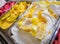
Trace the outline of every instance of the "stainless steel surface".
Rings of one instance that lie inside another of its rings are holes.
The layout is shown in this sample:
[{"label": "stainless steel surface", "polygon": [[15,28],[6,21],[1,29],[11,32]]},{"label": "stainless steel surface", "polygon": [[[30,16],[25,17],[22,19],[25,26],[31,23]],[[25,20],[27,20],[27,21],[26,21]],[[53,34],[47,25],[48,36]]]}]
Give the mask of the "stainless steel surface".
[{"label": "stainless steel surface", "polygon": [[60,17],[59,17],[56,23],[54,28],[55,30],[49,43],[49,44],[53,44],[52,43],[54,40],[57,34],[59,29],[58,30],[60,23]]},{"label": "stainless steel surface", "polygon": [[5,39],[8,44],[14,44],[13,40],[4,32],[2,32],[4,31],[0,29],[0,35]]}]

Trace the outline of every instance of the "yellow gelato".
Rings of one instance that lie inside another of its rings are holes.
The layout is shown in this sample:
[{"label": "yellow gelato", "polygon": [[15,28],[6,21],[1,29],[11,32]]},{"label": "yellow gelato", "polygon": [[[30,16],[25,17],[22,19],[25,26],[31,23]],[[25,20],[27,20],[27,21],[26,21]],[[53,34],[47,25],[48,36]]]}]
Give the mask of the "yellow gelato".
[{"label": "yellow gelato", "polygon": [[6,13],[5,16],[3,16],[0,20],[0,27],[5,30],[9,28],[16,20],[19,16],[20,15],[25,11],[30,4],[29,2],[19,2],[19,3],[14,5],[9,12]]}]

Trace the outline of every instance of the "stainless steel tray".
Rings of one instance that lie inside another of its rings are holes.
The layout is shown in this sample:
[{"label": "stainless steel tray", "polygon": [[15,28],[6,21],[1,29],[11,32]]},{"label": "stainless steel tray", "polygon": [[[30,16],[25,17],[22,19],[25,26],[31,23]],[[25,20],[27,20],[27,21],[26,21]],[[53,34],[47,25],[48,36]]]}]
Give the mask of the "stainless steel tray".
[{"label": "stainless steel tray", "polygon": [[50,41],[50,44],[52,44],[52,43],[54,40],[58,32],[60,27],[59,28],[60,22],[60,16],[57,22],[56,22],[54,34],[53,32],[52,37]]},{"label": "stainless steel tray", "polygon": [[2,31],[4,30],[0,29],[0,38],[3,44],[14,44],[13,40],[4,32]]}]

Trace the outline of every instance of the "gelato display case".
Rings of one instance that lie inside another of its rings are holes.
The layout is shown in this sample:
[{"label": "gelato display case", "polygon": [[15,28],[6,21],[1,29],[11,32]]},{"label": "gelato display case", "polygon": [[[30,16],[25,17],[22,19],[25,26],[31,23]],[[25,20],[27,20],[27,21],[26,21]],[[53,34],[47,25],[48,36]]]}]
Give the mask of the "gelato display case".
[{"label": "gelato display case", "polygon": [[[60,1],[55,1],[57,0],[52,1],[44,0],[46,1],[42,0],[41,1],[37,0],[35,1],[29,0],[28,1],[26,0],[27,1],[22,0],[3,0],[7,3],[2,4],[4,5],[0,7],[0,43],[3,44],[58,44],[60,39],[59,36],[60,38],[60,30],[59,32],[60,28]],[[59,38],[58,39],[58,40],[55,39]]]}]

